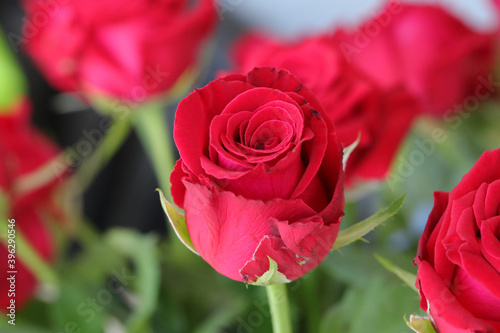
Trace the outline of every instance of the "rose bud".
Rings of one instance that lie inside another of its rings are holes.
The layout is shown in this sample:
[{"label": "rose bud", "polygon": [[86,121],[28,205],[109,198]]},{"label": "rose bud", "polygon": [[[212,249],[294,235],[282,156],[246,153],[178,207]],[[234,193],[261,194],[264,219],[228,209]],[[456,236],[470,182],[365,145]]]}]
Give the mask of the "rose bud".
[{"label": "rose bud", "polygon": [[468,96],[484,99],[492,94],[492,84],[489,76],[493,69],[494,61],[494,41],[493,34],[476,32],[438,5],[410,4],[403,4],[391,1],[382,13],[352,32],[339,31],[335,36],[340,49],[348,61],[357,66],[384,87],[391,87],[403,82],[419,101],[423,111],[438,117],[450,114],[465,103]]},{"label": "rose bud", "polygon": [[253,283],[269,271],[274,261],[283,283],[299,278],[317,266],[329,253],[336,238],[344,212],[342,153],[337,141],[333,123],[313,93],[288,71],[271,68],[257,68],[245,75],[231,75],[214,81],[190,94],[179,103],[174,124],[174,138],[181,156],[171,176],[173,201],[185,211],[186,225],[194,248],[217,272],[238,281]]},{"label": "rose bud", "polygon": [[[33,180],[28,183],[28,188],[21,186],[24,178],[47,166],[60,153],[55,145],[30,125],[30,106],[28,101],[21,100],[9,110],[0,110],[0,200],[6,199],[8,204],[5,208],[0,207],[0,215],[6,219],[2,227],[7,235],[8,226],[7,220],[15,220],[13,227],[17,236],[21,232],[24,238],[44,261],[50,262],[54,257],[53,243],[49,232],[41,217],[49,216],[60,217],[60,212],[53,198],[59,183],[59,178],[55,177],[35,188]],[[15,299],[16,309],[23,307],[32,297],[38,281],[23,263],[16,251],[15,263],[8,262],[9,249],[4,244],[0,242],[0,257],[5,269],[0,272],[0,311],[6,311],[11,299]],[[15,297],[9,292],[11,283],[7,279],[11,274],[7,271],[18,271],[15,275]],[[13,267],[7,267],[8,263],[13,264]]]},{"label": "rose bud", "polygon": [[339,142],[346,146],[351,145],[360,135],[360,142],[350,157],[346,167],[346,185],[350,187],[358,180],[379,180],[384,178],[388,172],[393,159],[401,143],[406,136],[414,118],[419,113],[418,104],[409,92],[401,87],[386,89],[379,88],[376,83],[348,63],[344,58],[331,38],[327,36],[318,36],[295,42],[282,42],[253,34],[248,34],[237,41],[233,48],[233,61],[238,72],[245,72],[256,66],[275,66],[288,70],[295,75],[314,92],[335,124]]},{"label": "rose bud", "polygon": [[[101,94],[134,102],[142,102],[148,97],[165,92],[170,89],[179,78],[196,60],[201,45],[213,29],[216,19],[215,8],[212,0],[199,0],[194,7],[189,5],[187,0],[157,0],[153,1],[133,0],[122,2],[111,0],[92,1],[78,0],[59,2],[54,9],[44,1],[32,0],[25,0],[24,5],[27,15],[24,30],[34,32],[26,40],[26,49],[52,84],[59,89],[65,91],[79,91],[92,96]],[[42,26],[36,24],[42,15],[46,20]]]},{"label": "rose bud", "polygon": [[416,285],[419,290],[421,299],[420,307],[429,313],[439,333],[481,332],[486,333],[500,332],[500,153],[500,149],[496,150],[485,152],[470,171],[450,193],[434,192],[435,204],[419,242],[418,252],[414,262],[419,266]]}]

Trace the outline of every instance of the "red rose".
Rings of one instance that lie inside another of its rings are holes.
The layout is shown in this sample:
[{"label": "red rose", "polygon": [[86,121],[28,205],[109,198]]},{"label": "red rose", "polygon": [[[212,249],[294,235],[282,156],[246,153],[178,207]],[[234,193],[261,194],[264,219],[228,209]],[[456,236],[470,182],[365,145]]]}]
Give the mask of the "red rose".
[{"label": "red rose", "polygon": [[[434,5],[416,5],[391,2],[379,16],[361,26],[356,32],[337,32],[336,39],[347,60],[360,68],[385,88],[403,82],[422,104],[422,110],[438,117],[464,104],[468,96],[483,97],[486,94],[491,94],[491,86],[479,88],[486,82],[477,79],[481,76],[485,78],[492,72],[494,61],[494,35],[475,32],[440,6]],[[478,96],[478,89],[482,89],[481,96]]]},{"label": "red rose", "polygon": [[[34,249],[47,261],[52,260],[54,253],[50,235],[41,217],[54,211],[52,196],[58,183],[57,179],[35,190],[20,194],[16,192],[19,179],[29,174],[44,166],[57,156],[59,151],[51,142],[30,126],[30,111],[29,102],[22,100],[10,110],[0,110],[0,167],[0,195],[9,197],[7,211],[1,211],[3,217],[15,220],[14,231],[21,232]],[[22,307],[31,297],[37,284],[35,277],[23,264],[20,258],[16,255],[15,269],[11,269],[17,272],[15,280],[16,287],[15,298],[8,296],[9,285],[8,274],[9,269],[3,269],[0,273],[0,311],[7,311],[6,307],[10,304],[10,299],[15,299],[16,308]],[[5,245],[0,244],[0,256],[2,263],[6,267],[9,253]],[[6,224],[1,226],[7,230],[7,221],[2,221]]]},{"label": "red rose", "polygon": [[401,87],[382,90],[370,79],[347,63],[330,37],[320,36],[293,43],[285,43],[250,34],[240,39],[234,46],[233,57],[238,71],[245,72],[256,66],[274,66],[289,70],[314,92],[335,124],[339,141],[345,146],[352,144],[361,133],[360,143],[349,159],[346,169],[346,184],[351,185],[356,179],[380,179],[386,176],[394,156],[419,110],[413,97]]},{"label": "red rose", "polygon": [[231,75],[214,81],[186,97],[178,106],[174,128],[174,137],[181,156],[171,176],[173,198],[176,204],[185,210],[187,227],[194,246],[201,256],[220,273],[238,281],[254,282],[270,268],[270,258],[278,264],[278,270],[289,280],[297,279],[318,265],[328,254],[337,235],[343,213],[343,175],[340,149],[337,143],[333,124],[314,95],[287,71],[268,68],[257,68],[246,75]]},{"label": "red rose", "polygon": [[[500,16],[500,0],[493,0],[493,3],[497,13],[497,22],[499,22]],[[497,29],[497,42],[498,40],[498,35],[500,31],[500,29]]]},{"label": "red rose", "polygon": [[450,193],[436,192],[434,208],[429,217],[426,228],[420,240],[417,256],[415,260],[419,267],[416,284],[421,296],[421,308],[428,311],[440,333],[481,332],[500,332],[500,150],[485,152],[472,169]]},{"label": "red rose", "polygon": [[[55,86],[64,91],[83,91],[87,93],[99,93],[141,103],[146,97],[164,92],[170,88],[187,68],[195,61],[200,45],[212,30],[215,22],[215,9],[211,0],[201,0],[192,9],[185,0],[133,0],[122,2],[111,0],[92,1],[78,0],[59,2],[53,8],[44,1],[32,0],[24,0],[27,17],[24,30],[32,32],[25,38],[27,49],[42,71]],[[38,22],[45,17],[43,24]]]}]

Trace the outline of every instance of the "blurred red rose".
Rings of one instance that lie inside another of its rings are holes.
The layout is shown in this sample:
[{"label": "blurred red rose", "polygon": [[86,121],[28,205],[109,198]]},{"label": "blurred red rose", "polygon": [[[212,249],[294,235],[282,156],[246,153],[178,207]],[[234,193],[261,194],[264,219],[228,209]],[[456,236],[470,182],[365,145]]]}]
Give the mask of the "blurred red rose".
[{"label": "blurred red rose", "polygon": [[[36,189],[27,192],[19,193],[17,186],[20,179],[44,166],[57,156],[59,151],[53,144],[30,125],[30,105],[26,100],[22,100],[10,110],[0,110],[0,194],[8,198],[7,211],[0,211],[1,215],[9,219],[15,219],[14,231],[21,232],[43,259],[50,261],[54,256],[54,251],[50,234],[41,218],[48,213],[54,213],[53,195],[58,183],[57,178]],[[23,264],[20,258],[16,256],[15,269],[3,269],[0,273],[0,311],[6,311],[11,299],[15,299],[16,309],[22,307],[32,296],[37,284],[35,277]],[[9,270],[17,271],[15,282],[15,297],[8,297],[9,283],[7,279]],[[7,267],[8,253],[6,245],[0,244],[0,256],[3,267]],[[6,220],[2,226],[6,234],[8,226]]]},{"label": "blurred red rose", "polygon": [[422,309],[428,311],[440,333],[480,332],[485,333],[500,332],[500,149],[484,153],[472,169],[450,193],[436,192],[434,208],[429,217],[426,228],[420,240],[417,255],[415,261],[418,265],[417,286],[420,292]]},{"label": "blurred red rose", "polygon": [[[486,94],[491,94],[491,85],[486,78],[493,72],[494,58],[494,41],[493,34],[475,32],[440,6],[436,5],[423,5],[403,4],[391,1],[382,13],[353,32],[338,31],[336,35],[337,42],[346,59],[364,71],[385,88],[404,82],[421,103],[423,111],[438,117],[463,105],[468,96],[483,97],[478,95],[478,89],[486,89]],[[484,85],[488,87],[479,88]]]},{"label": "blurred red rose", "polygon": [[500,14],[500,0],[493,0],[493,2],[497,10]]},{"label": "blurred red rose", "polygon": [[178,106],[174,130],[174,137],[181,156],[171,176],[173,198],[176,204],[185,210],[188,230],[195,248],[205,260],[220,273],[238,281],[254,282],[270,268],[270,258],[277,262],[279,271],[289,280],[297,279],[318,265],[329,253],[337,235],[343,213],[343,175],[340,150],[332,122],[315,96],[292,75],[287,71],[268,68],[256,68],[246,75],[231,75],[214,81],[186,97]]},{"label": "blurred red rose", "polygon": [[[27,17],[24,30],[31,32],[28,36],[24,36],[27,50],[49,80],[58,88],[64,91],[82,91],[89,94],[95,93],[109,95],[130,101],[142,102],[146,97],[168,91],[186,69],[195,62],[202,43],[214,28],[216,18],[214,5],[211,0],[199,0],[196,6],[191,7],[186,0],[134,0],[119,2],[113,0],[91,1],[78,0],[58,2],[52,7],[43,1],[33,0],[24,0]],[[42,17],[46,20],[39,24]]]},{"label": "blurred red rose", "polygon": [[286,69],[295,75],[314,92],[335,124],[339,141],[345,146],[352,144],[361,133],[360,143],[349,159],[346,169],[346,184],[351,185],[357,180],[366,180],[381,179],[386,176],[394,156],[401,142],[405,137],[414,118],[419,112],[417,103],[411,95],[401,87],[395,87],[383,90],[373,81],[347,63],[329,36],[319,36],[292,43],[281,42],[253,34],[249,34],[238,40],[233,48],[233,58],[237,71],[246,72],[257,66],[269,66]]}]

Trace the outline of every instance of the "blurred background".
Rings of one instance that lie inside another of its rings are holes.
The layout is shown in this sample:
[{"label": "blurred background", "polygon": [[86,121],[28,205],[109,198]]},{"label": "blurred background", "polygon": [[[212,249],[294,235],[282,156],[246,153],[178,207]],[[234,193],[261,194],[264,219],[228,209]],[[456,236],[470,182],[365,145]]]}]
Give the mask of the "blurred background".
[{"label": "blurred background", "polygon": [[[269,1],[261,0],[248,1],[244,0],[234,0],[231,6],[225,7],[215,40],[216,54],[207,75],[196,83],[199,88],[211,80],[217,71],[230,68],[228,50],[234,39],[244,31],[258,29],[266,34],[286,39],[297,39],[338,26],[353,26],[375,15],[383,8],[385,0],[360,0],[332,2],[327,0],[319,0],[309,4],[299,0],[290,1],[284,0]],[[157,202],[157,194],[152,190],[158,187],[153,171],[135,135],[133,133],[119,152],[95,180],[84,196],[84,211],[86,216],[98,226],[104,229],[113,225],[132,226],[146,232],[152,230],[166,232],[163,214]],[[94,112],[76,100],[66,98],[51,87],[37,70],[28,56],[22,51],[15,54],[22,65],[29,84],[29,91],[34,107],[34,123],[45,131],[50,133],[62,147],[70,147],[80,139],[82,130],[96,128],[101,118]],[[424,0],[414,2],[441,3],[470,24],[481,30],[490,30],[497,26],[497,17],[489,0],[477,0],[473,2],[465,0]],[[24,14],[18,0],[3,0],[0,4],[0,26],[6,35],[11,32],[21,35]]]},{"label": "blurred background", "polygon": [[[418,295],[380,265],[372,256],[377,253],[387,257],[405,269],[416,273],[412,263],[418,240],[433,204],[432,192],[436,190],[450,191],[484,151],[500,146],[498,104],[486,103],[479,112],[472,114],[459,133],[450,129],[447,133],[453,139],[436,148],[438,153],[432,155],[409,177],[395,189],[382,184],[367,194],[346,205],[346,226],[369,216],[406,191],[407,195],[404,207],[398,216],[369,236],[367,244],[361,242],[333,254],[316,270],[290,285],[293,315],[298,332],[384,332],[408,332],[402,316],[420,313]],[[245,286],[219,275],[208,265],[185,249],[169,232],[155,189],[159,186],[151,165],[136,135],[133,131],[119,151],[93,181],[80,202],[85,217],[101,233],[117,226],[133,228],[159,242],[160,252],[170,254],[161,256],[161,282],[160,299],[145,332],[185,332],[206,333],[229,332],[272,332],[263,290]],[[381,0],[355,0],[345,1],[317,0],[309,3],[299,0],[234,0],[219,22],[214,44],[215,55],[208,70],[195,84],[200,88],[214,78],[217,71],[229,68],[228,51],[233,40],[246,30],[257,29],[284,39],[296,39],[340,25],[355,25],[379,12],[385,2]],[[95,310],[95,317],[89,322],[74,310],[91,296],[99,294],[102,287],[97,272],[94,281],[72,286],[71,279],[81,272],[73,266],[65,271],[68,275],[62,288],[63,296],[50,309],[44,306],[46,300],[37,300],[19,315],[19,327],[0,327],[1,332],[102,332],[122,332],[126,330],[120,323],[137,301],[132,294],[122,294],[100,310]],[[61,94],[49,86],[23,51],[15,53],[27,78],[34,111],[33,123],[50,136],[63,148],[70,148],[81,138],[83,131],[97,127],[102,117],[75,98]],[[489,0],[443,0],[426,2],[441,3],[477,30],[488,31],[498,27],[497,16]],[[4,33],[21,33],[24,14],[17,0],[1,0],[0,5],[0,26]],[[104,260],[100,265],[109,265],[110,271],[104,274],[110,282],[123,267],[134,272],[139,262],[111,256],[105,260],[108,249],[104,246],[86,260]],[[428,123],[418,124],[405,142],[401,155],[415,148],[415,140],[423,139]],[[173,121],[175,105],[168,110],[169,122]],[[131,240],[147,248],[148,244],[129,235]],[[67,326],[68,322],[78,322],[79,331]],[[74,244],[69,254],[78,252],[78,244]],[[121,243],[114,235],[109,242],[113,244]]]}]

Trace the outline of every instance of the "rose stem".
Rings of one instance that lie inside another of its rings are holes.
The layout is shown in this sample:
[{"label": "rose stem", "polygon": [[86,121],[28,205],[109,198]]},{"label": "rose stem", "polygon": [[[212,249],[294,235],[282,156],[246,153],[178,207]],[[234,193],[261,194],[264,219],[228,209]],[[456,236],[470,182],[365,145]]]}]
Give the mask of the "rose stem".
[{"label": "rose stem", "polygon": [[129,133],[131,128],[130,122],[127,118],[123,119],[115,118],[113,123],[101,142],[96,148],[91,157],[84,161],[75,174],[75,179],[78,184],[78,188],[83,192],[90,184],[100,171],[109,161],[123,144]]},{"label": "rose stem", "polygon": [[173,169],[175,161],[169,129],[164,116],[162,103],[149,103],[141,106],[134,116],[134,122],[137,133],[152,163],[160,186],[167,200],[172,201],[170,190],[170,175]]},{"label": "rose stem", "polygon": [[274,284],[266,287],[270,309],[271,317],[272,319],[273,333],[292,333],[292,327],[291,323],[290,314],[289,303],[285,284]]}]

